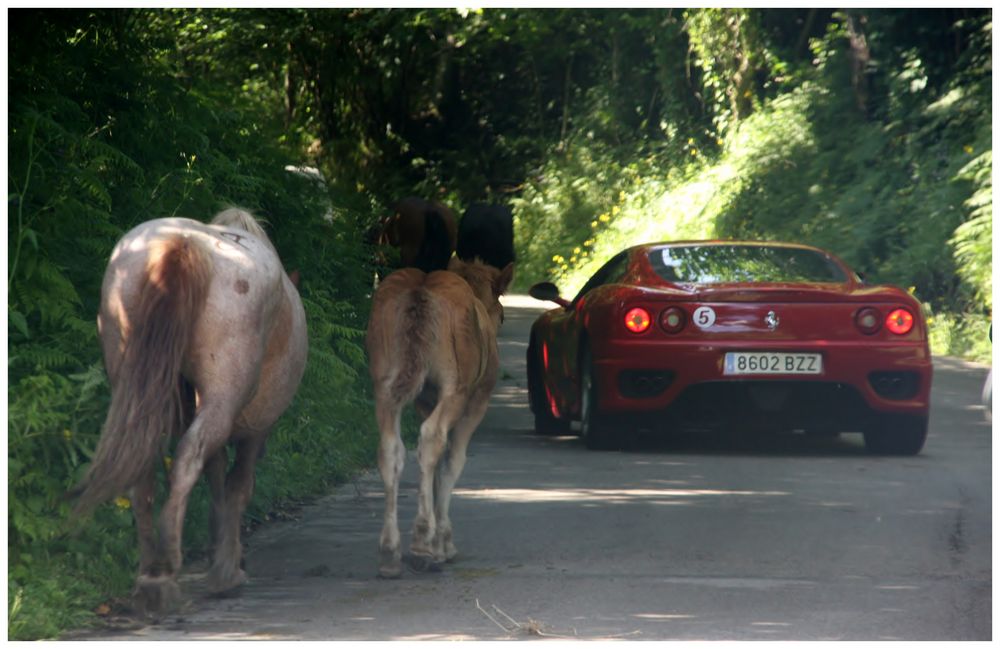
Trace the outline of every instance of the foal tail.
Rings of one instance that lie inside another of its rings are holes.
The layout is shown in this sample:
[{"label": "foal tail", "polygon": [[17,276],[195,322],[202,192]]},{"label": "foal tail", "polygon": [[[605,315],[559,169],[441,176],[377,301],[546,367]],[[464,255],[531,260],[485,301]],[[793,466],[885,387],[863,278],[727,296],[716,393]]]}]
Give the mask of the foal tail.
[{"label": "foal tail", "polygon": [[399,403],[407,403],[413,400],[423,387],[429,370],[429,357],[436,341],[438,327],[435,307],[427,290],[421,286],[410,291],[401,312],[398,316],[402,327],[393,342],[395,347],[392,351],[398,363],[397,370],[391,388],[392,398]]},{"label": "foal tail", "polygon": [[164,440],[184,432],[184,401],[181,368],[196,322],[205,302],[211,277],[212,263],[208,254],[195,240],[181,236],[175,236],[152,244],[137,304],[130,314],[129,331],[123,331],[124,349],[112,390],[112,399],[102,435],[86,477],[70,492],[77,497],[74,514],[86,514],[100,503],[125,492],[151,470],[160,454]]}]

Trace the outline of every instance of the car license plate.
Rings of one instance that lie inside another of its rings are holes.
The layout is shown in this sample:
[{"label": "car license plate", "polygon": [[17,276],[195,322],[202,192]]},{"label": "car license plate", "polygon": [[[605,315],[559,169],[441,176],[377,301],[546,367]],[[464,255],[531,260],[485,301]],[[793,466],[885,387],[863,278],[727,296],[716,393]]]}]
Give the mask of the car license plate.
[{"label": "car license plate", "polygon": [[729,352],[725,354],[724,375],[785,375],[790,374],[801,375],[820,374],[822,370],[822,356],[818,353],[758,352]]}]

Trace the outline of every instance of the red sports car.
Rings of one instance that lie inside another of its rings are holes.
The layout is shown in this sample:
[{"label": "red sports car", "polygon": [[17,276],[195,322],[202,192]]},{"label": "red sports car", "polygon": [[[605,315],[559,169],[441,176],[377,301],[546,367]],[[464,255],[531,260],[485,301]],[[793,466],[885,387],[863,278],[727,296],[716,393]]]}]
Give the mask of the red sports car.
[{"label": "red sports car", "polygon": [[670,429],[720,427],[773,431],[794,430],[827,435],[862,431],[867,449],[875,454],[919,454],[926,440],[932,372],[926,325],[918,301],[898,287],[868,285],[838,257],[814,247],[785,243],[730,241],[687,241],[638,245],[617,254],[599,269],[571,301],[561,298],[555,285],[546,281],[530,288],[531,296],[560,304],[533,322],[527,354],[529,399],[538,433],[568,432],[572,421],[581,421],[580,432],[589,449],[615,448],[640,420]]}]

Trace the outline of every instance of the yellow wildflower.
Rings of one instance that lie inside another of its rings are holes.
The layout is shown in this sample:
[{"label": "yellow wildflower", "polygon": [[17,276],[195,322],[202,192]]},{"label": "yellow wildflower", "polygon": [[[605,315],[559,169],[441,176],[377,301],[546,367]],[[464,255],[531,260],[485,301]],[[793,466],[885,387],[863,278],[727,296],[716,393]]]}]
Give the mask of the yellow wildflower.
[{"label": "yellow wildflower", "polygon": [[581,248],[579,247],[575,247],[573,252],[574,252],[575,255],[580,253],[581,252]]},{"label": "yellow wildflower", "polygon": [[569,266],[566,264],[564,264],[561,266],[561,270],[565,271],[568,270]]},{"label": "yellow wildflower", "polygon": [[697,156],[698,154],[698,150],[694,148],[693,147],[690,151],[690,154],[693,156]]},{"label": "yellow wildflower", "polygon": [[591,222],[591,226],[592,228],[596,228],[598,225],[598,220],[597,222],[596,220]]},{"label": "yellow wildflower", "polygon": [[67,441],[72,439],[73,435],[72,431],[68,429],[64,429],[63,434],[63,436]]},{"label": "yellow wildflower", "polygon": [[117,507],[124,510],[130,508],[131,504],[129,499],[125,497],[117,497],[114,502]]},{"label": "yellow wildflower", "polygon": [[600,215],[599,220],[602,222],[606,223],[610,221],[610,216],[606,213]]},{"label": "yellow wildflower", "polygon": [[963,150],[968,154],[972,154],[974,150],[974,148],[970,145],[964,145]]},{"label": "yellow wildflower", "polygon": [[612,214],[616,215],[620,212],[620,208],[618,206],[614,206],[612,209]]},{"label": "yellow wildflower", "polygon": [[172,465],[172,458],[168,456],[165,456],[163,460],[165,468],[169,471],[171,469]]},{"label": "yellow wildflower", "polygon": [[620,191],[619,197],[619,201],[624,201],[626,196],[625,192],[624,191]]}]

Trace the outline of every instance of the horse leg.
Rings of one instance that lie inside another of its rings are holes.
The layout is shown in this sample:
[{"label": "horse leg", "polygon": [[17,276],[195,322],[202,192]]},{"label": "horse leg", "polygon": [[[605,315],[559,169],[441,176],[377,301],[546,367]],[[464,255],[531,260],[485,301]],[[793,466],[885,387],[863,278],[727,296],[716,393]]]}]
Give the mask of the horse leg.
[{"label": "horse leg", "polygon": [[149,611],[168,611],[176,607],[180,600],[180,590],[176,580],[182,564],[181,543],[184,517],[190,493],[200,476],[207,459],[219,451],[228,437],[234,414],[218,407],[204,407],[178,443],[170,477],[170,494],[159,516],[159,540],[152,564],[147,572],[141,573],[137,581],[137,601]]},{"label": "horse leg", "polygon": [[400,425],[401,409],[398,404],[388,405],[385,399],[381,399],[376,396],[376,417],[380,433],[378,464],[384,486],[385,496],[385,504],[383,524],[379,545],[379,576],[383,578],[397,578],[401,575],[402,569],[397,504],[399,483],[405,460],[405,447],[401,438]]},{"label": "horse leg", "polygon": [[449,512],[452,490],[463,470],[466,459],[466,451],[473,434],[486,413],[489,397],[488,393],[480,399],[468,406],[466,411],[453,427],[445,457],[439,464],[435,479],[435,511],[437,519],[437,528],[434,541],[434,551],[436,555],[443,556],[446,561],[452,561],[458,553],[453,541],[452,528]]},{"label": "horse leg", "polygon": [[214,593],[222,593],[237,587],[248,581],[246,574],[241,568],[242,547],[240,540],[240,526],[243,514],[252,496],[255,479],[255,465],[266,434],[244,438],[237,446],[236,462],[225,480],[224,507],[219,513],[219,533],[208,578],[209,590]]},{"label": "horse leg", "polygon": [[418,460],[420,467],[420,478],[418,496],[418,509],[414,523],[411,544],[412,566],[418,570],[427,569],[430,564],[443,563],[445,556],[434,553],[434,539],[436,532],[435,503],[434,483],[438,465],[448,443],[449,430],[464,408],[464,400],[461,394],[442,394],[435,409],[421,425],[418,449]]},{"label": "horse leg", "polygon": [[211,505],[209,515],[210,543],[209,550],[209,556],[213,556],[220,542],[222,525],[226,500],[225,493],[226,471],[228,467],[228,452],[225,445],[220,448],[218,452],[209,458],[204,471],[211,495]]},{"label": "horse leg", "polygon": [[149,573],[155,559],[156,541],[156,536],[153,513],[153,504],[156,480],[156,471],[151,468],[132,489],[132,509],[135,520],[139,545],[139,574]]}]

